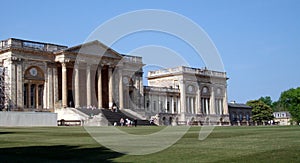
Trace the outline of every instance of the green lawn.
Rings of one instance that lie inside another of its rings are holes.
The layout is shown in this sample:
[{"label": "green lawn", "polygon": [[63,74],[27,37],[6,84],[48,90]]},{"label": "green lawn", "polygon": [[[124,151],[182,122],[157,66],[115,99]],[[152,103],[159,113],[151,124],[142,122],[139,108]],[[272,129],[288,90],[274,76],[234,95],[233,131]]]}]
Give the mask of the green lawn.
[{"label": "green lawn", "polygon": [[[209,137],[203,141],[199,141],[198,138],[200,127],[193,127],[175,144],[169,148],[160,152],[148,155],[137,156],[127,155],[112,151],[100,145],[89,136],[83,127],[46,127],[12,128],[0,128],[0,162],[20,161],[24,162],[33,161],[51,161],[94,162],[189,162],[300,162],[300,126],[288,126],[284,127],[278,126],[269,126],[267,127],[216,127]],[[125,128],[121,130],[134,134],[148,134],[162,129],[162,127],[149,127]]]}]

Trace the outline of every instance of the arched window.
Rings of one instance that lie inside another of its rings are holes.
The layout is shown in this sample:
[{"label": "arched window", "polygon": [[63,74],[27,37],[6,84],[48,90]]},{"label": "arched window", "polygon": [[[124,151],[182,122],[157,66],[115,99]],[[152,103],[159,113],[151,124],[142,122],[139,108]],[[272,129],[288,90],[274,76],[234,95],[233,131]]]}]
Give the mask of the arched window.
[{"label": "arched window", "polygon": [[201,94],[208,94],[209,92],[209,91],[208,87],[205,86],[203,87],[201,92],[203,93]]}]

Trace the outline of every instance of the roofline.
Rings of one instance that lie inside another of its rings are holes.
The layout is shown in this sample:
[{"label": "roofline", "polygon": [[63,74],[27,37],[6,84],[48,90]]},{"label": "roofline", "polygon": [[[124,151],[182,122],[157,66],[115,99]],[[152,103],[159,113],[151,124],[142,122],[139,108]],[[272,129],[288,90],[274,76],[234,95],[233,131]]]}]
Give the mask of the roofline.
[{"label": "roofline", "polygon": [[121,57],[124,56],[113,49],[109,47],[103,43],[98,40],[92,40],[94,41],[87,42],[74,46],[70,47],[66,49],[64,49],[60,51],[59,51],[56,53],[66,52],[73,49],[80,48],[84,46],[90,45],[91,44],[96,43],[103,47],[103,48],[112,52],[115,54],[116,54]]},{"label": "roofline", "polygon": [[1,41],[7,41],[11,39],[14,40],[22,41],[36,43],[41,44],[45,44],[57,46],[62,46],[68,48],[68,46],[59,44],[52,43],[39,41],[34,41],[26,39],[23,39],[11,37],[12,38],[8,38],[4,40],[0,40]]}]

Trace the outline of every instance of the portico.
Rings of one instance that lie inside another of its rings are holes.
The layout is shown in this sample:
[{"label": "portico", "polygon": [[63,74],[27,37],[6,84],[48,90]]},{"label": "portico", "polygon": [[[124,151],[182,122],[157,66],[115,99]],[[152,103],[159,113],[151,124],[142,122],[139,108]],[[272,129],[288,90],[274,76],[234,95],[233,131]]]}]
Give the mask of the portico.
[{"label": "portico", "polygon": [[124,90],[123,75],[126,78],[133,76],[130,71],[136,71],[127,65],[129,60],[132,67],[141,67],[143,65],[139,57],[131,57],[135,59],[135,63],[128,59],[130,56],[125,57],[117,53],[112,50],[108,50],[102,47],[104,46],[97,41],[70,48],[57,53],[56,60],[59,65],[58,71],[61,71],[61,81],[58,81],[59,86],[61,83],[61,91],[59,87],[61,93],[62,107],[76,107],[74,108],[85,107],[111,108],[116,104],[120,109],[124,108]]}]

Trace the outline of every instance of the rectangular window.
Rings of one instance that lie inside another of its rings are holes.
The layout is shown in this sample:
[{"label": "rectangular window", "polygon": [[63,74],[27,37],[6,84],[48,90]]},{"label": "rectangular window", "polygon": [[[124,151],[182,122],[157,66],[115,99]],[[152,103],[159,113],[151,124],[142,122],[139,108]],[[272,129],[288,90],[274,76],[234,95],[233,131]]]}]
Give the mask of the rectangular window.
[{"label": "rectangular window", "polygon": [[177,107],[176,109],[177,104],[174,100],[173,107],[174,109],[174,113],[178,112],[177,111]]},{"label": "rectangular window", "polygon": [[170,103],[171,102],[167,101],[167,112],[171,111],[170,110]]},{"label": "rectangular window", "polygon": [[160,101],[160,112],[163,112],[163,103],[164,102]]},{"label": "rectangular window", "polygon": [[23,90],[24,100],[23,98],[24,102],[23,100],[24,104],[24,107],[28,107],[27,104],[27,98],[28,100],[27,96],[28,84],[24,84]]},{"label": "rectangular window", "polygon": [[150,105],[150,101],[148,99],[146,103],[146,108],[149,109]]}]

